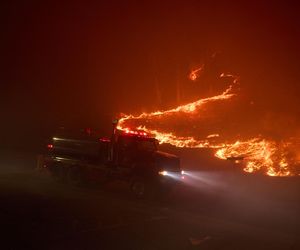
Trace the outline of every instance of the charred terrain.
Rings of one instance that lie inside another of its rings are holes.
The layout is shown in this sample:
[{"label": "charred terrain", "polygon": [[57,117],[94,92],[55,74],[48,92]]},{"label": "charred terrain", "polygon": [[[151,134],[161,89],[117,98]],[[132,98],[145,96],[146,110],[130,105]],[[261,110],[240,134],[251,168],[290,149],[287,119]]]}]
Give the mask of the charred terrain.
[{"label": "charred terrain", "polygon": [[1,189],[1,244],[4,249],[299,249],[300,245],[299,238],[300,224],[299,215],[300,201],[298,193],[300,186],[300,181],[298,177],[280,178],[246,174],[224,165],[223,171],[220,167],[210,171],[206,170],[189,171],[194,175],[193,180],[187,181],[185,186],[179,187],[167,199],[159,200],[137,200],[132,197],[126,185],[120,182],[113,182],[101,187],[77,188],[54,182],[48,175],[36,171],[35,153],[14,152],[1,150]]}]

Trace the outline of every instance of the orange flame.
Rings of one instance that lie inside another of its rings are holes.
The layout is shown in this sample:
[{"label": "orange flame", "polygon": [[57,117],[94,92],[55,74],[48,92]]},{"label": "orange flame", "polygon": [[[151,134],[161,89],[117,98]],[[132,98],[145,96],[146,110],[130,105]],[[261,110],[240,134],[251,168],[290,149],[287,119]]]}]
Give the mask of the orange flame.
[{"label": "orange flame", "polygon": [[200,75],[201,71],[202,72],[204,65],[201,65],[200,67],[191,71],[189,75],[189,79],[193,81],[197,80],[197,79]]},{"label": "orange flame", "polygon": [[[136,129],[145,131],[148,134],[150,134],[158,140],[160,144],[167,143],[177,147],[198,148],[211,148],[216,150],[215,155],[217,158],[225,160],[239,158],[245,161],[244,171],[250,173],[261,171],[270,176],[288,176],[293,175],[289,167],[290,165],[287,158],[283,152],[285,145],[278,145],[273,141],[260,138],[255,138],[243,141],[237,141],[233,143],[217,143],[211,142],[211,139],[219,137],[219,134],[213,134],[206,136],[206,139],[200,140],[193,137],[182,137],[169,132],[164,132],[149,128],[145,126],[138,126]],[[224,101],[230,99],[236,95],[233,91],[233,87],[239,82],[239,77],[235,76],[235,75],[222,73],[219,78],[230,78],[232,83],[224,92],[218,95],[197,100],[197,101],[182,105],[175,108],[163,111],[158,111],[147,113],[142,113],[136,116],[132,115],[124,115],[119,120],[117,128],[121,130],[127,130],[127,123],[138,120],[150,120],[157,117],[162,118],[172,114],[193,114],[205,104],[209,104],[218,101]],[[197,79],[197,74],[202,68],[192,71],[189,76],[191,80]]]},{"label": "orange flame", "polygon": [[278,160],[278,151],[280,151],[280,145],[278,145],[274,142],[266,139],[255,138],[247,141],[238,141],[232,144],[227,145],[224,147],[216,151],[215,156],[221,159],[227,159],[231,157],[233,158],[242,156],[246,161],[246,165],[243,171],[251,173],[258,171],[264,171],[267,175],[272,176],[287,176],[292,175],[288,167],[289,165],[284,155],[280,155],[280,157]]},{"label": "orange flame", "polygon": [[123,124],[128,120],[150,119],[155,117],[160,116],[177,113],[192,113],[194,112],[203,105],[211,102],[230,99],[231,98],[236,95],[235,94],[231,92],[233,87],[231,84],[223,93],[215,96],[198,100],[194,102],[179,106],[175,108],[169,110],[163,111],[157,111],[149,113],[143,113],[137,116],[131,115],[124,115],[119,121],[118,125],[118,129],[124,129]]}]

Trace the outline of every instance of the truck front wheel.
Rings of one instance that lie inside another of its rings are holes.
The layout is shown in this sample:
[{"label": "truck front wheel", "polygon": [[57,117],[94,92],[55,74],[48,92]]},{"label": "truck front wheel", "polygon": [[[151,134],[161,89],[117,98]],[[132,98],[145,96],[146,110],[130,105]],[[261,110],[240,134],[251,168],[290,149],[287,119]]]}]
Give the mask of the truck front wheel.
[{"label": "truck front wheel", "polygon": [[138,177],[134,177],[131,182],[130,189],[134,196],[139,199],[147,198],[151,198],[153,194],[153,186],[150,182],[145,180],[144,178]]}]

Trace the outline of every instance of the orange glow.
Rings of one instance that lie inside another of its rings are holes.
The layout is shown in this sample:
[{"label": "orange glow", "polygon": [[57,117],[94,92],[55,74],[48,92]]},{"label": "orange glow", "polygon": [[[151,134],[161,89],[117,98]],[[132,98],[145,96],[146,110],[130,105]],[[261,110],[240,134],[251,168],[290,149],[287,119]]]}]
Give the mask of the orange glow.
[{"label": "orange glow", "polygon": [[[215,150],[215,156],[220,159],[226,160],[231,158],[232,159],[239,163],[243,162],[244,166],[243,170],[248,173],[262,172],[270,176],[286,176],[295,175],[290,168],[290,163],[285,155],[287,143],[277,143],[271,140],[257,137],[251,139],[241,140],[229,143],[225,142],[220,143],[212,142],[212,139],[219,138],[220,134],[213,134],[207,135],[205,139],[200,140],[193,137],[182,137],[170,132],[164,132],[144,126],[138,126],[136,129],[144,131],[158,140],[160,144],[167,143],[177,147],[198,148],[210,148]],[[205,98],[164,111],[158,111],[147,113],[142,113],[136,116],[132,115],[125,115],[121,117],[118,123],[117,128],[124,131],[128,130],[126,125],[135,121],[149,121],[154,118],[165,118],[172,114],[188,114],[192,115],[200,109],[204,105],[210,104],[231,99],[237,94],[234,91],[234,86],[239,83],[239,77],[231,74],[222,73],[219,77],[222,78],[230,79],[231,84],[223,93],[213,96]],[[197,74],[202,68],[192,71],[189,77],[192,81],[197,79]]]}]

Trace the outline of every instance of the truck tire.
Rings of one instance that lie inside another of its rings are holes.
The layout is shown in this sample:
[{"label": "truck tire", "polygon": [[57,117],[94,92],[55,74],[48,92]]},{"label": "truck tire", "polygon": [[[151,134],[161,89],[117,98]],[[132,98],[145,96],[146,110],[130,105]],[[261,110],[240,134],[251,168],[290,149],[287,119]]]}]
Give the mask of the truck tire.
[{"label": "truck tire", "polygon": [[67,179],[68,183],[72,185],[73,186],[83,186],[84,182],[85,184],[82,172],[80,168],[76,166],[72,166],[74,167],[70,167],[67,174]]},{"label": "truck tire", "polygon": [[51,165],[51,169],[50,171],[53,178],[56,182],[61,183],[65,183],[66,181],[67,169],[61,165],[53,165],[52,167]]},{"label": "truck tire", "polygon": [[131,179],[130,187],[131,191],[136,198],[139,199],[143,199],[147,198],[148,199],[153,197],[154,191],[153,185],[151,184],[152,183],[141,177],[135,177]]}]

